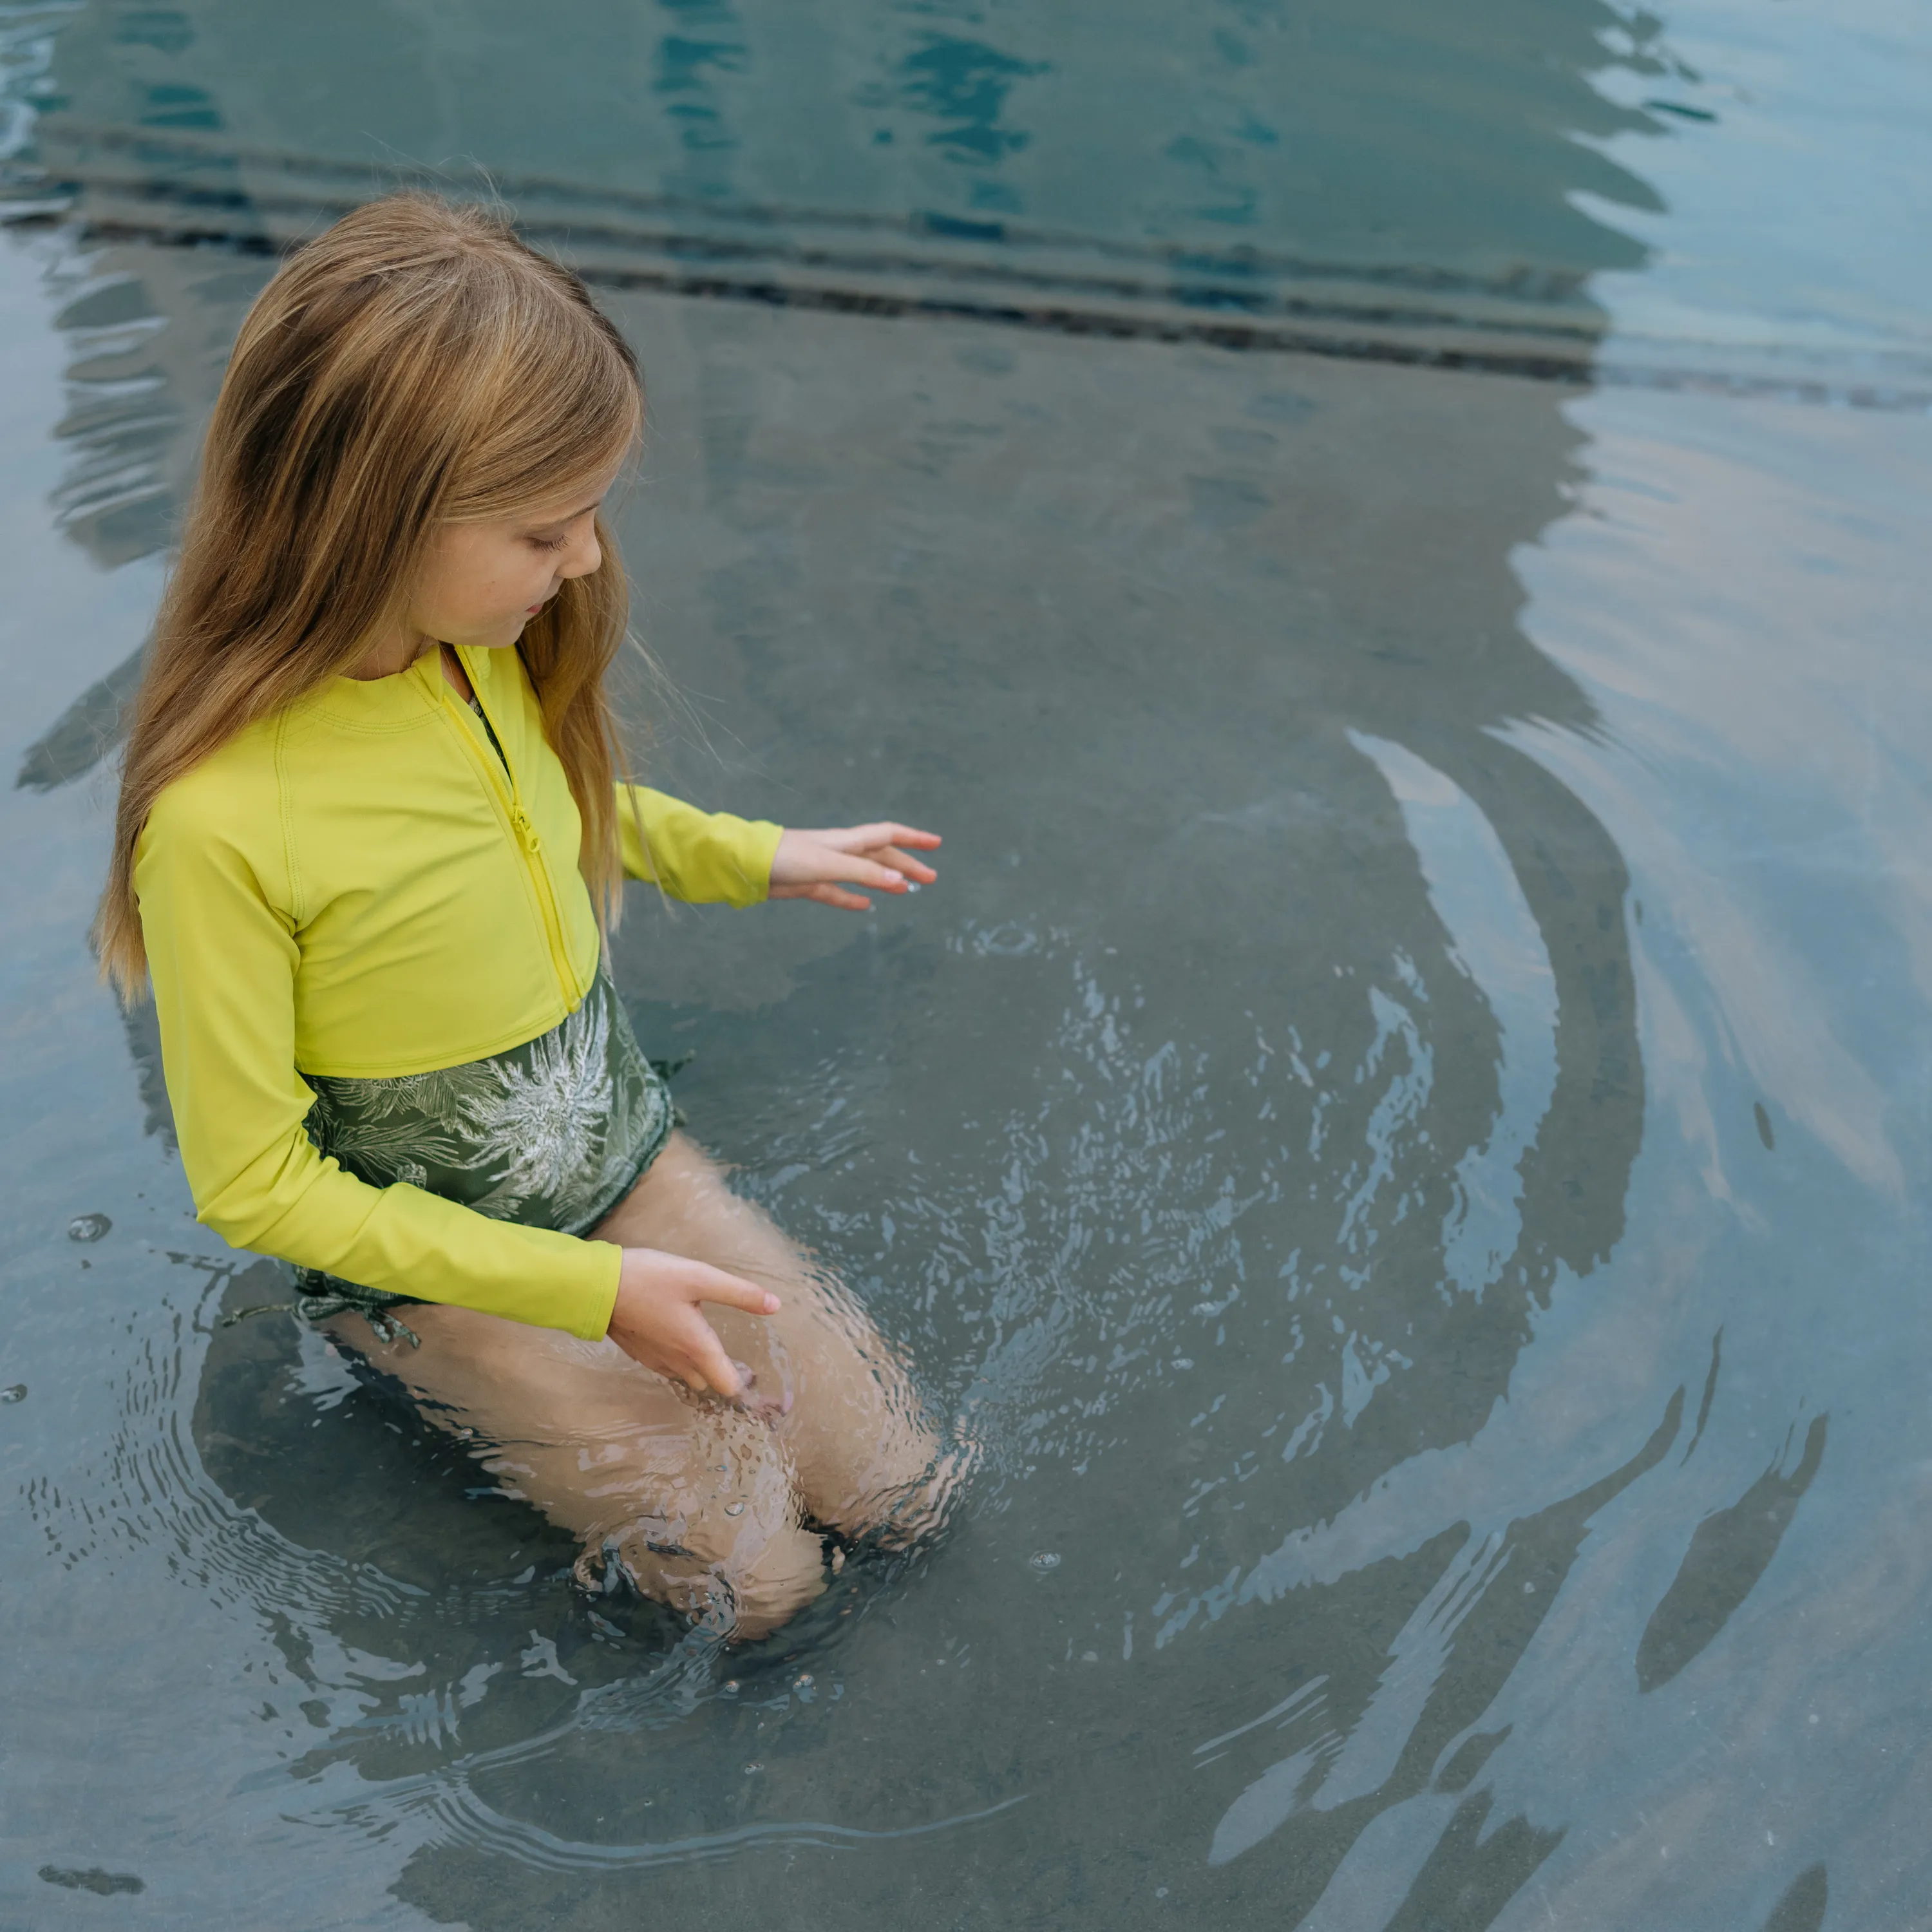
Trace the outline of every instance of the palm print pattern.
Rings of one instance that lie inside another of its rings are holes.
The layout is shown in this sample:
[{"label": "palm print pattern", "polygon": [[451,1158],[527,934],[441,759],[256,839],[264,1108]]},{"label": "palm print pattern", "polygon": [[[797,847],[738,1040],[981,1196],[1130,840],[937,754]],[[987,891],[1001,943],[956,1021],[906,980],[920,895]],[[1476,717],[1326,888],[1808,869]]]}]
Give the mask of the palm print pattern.
[{"label": "palm print pattern", "polygon": [[607,1214],[661,1148],[676,1118],[666,1084],[643,1056],[608,976],[601,970],[581,1007],[550,1031],[501,1055],[424,1073],[379,1079],[307,1076],[316,1097],[305,1125],[318,1150],[374,1186],[404,1183],[457,1200],[490,1217],[585,1234]]}]

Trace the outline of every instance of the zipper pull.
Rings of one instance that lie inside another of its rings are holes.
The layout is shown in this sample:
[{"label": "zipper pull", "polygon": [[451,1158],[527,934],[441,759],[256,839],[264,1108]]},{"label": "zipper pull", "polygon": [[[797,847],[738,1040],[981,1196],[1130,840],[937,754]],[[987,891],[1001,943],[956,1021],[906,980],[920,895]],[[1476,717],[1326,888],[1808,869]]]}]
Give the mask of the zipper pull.
[{"label": "zipper pull", "polygon": [[519,803],[513,809],[513,822],[527,851],[535,854],[540,848],[540,838],[533,824],[523,806]]}]

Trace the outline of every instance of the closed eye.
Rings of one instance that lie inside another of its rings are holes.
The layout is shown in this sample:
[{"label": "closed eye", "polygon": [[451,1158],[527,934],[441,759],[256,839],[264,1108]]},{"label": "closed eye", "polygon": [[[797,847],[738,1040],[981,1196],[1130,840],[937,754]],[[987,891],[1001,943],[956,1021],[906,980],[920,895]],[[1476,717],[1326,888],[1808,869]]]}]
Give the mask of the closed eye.
[{"label": "closed eye", "polygon": [[560,536],[554,538],[532,537],[530,540],[536,548],[544,552],[556,552],[565,548],[568,540],[567,536]]}]

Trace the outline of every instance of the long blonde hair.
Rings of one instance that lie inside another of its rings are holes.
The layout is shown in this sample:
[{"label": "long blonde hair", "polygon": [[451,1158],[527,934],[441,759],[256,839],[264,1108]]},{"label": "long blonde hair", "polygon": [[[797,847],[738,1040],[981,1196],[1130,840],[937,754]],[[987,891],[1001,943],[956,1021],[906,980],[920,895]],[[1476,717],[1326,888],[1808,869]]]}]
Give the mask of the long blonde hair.
[{"label": "long blonde hair", "polygon": [[[135,847],[158,795],[241,730],[350,670],[403,610],[437,525],[509,514],[603,474],[639,435],[644,401],[634,356],[575,275],[528,248],[494,214],[410,192],[365,204],[302,249],[272,278],[245,317],[213,413],[196,491],[131,710],[110,873],[93,931],[104,972],[130,1001],[144,988],[147,964],[133,880]],[[616,548],[599,520],[600,568],[568,582],[524,633],[519,648],[584,823],[580,866],[603,921],[614,922],[622,881],[613,780],[622,761],[603,678],[626,636],[628,590]]]}]

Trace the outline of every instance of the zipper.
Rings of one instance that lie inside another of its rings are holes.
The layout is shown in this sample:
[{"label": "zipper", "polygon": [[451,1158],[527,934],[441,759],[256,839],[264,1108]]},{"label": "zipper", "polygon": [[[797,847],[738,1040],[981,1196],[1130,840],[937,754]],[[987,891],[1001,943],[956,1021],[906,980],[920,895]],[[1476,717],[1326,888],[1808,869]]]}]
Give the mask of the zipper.
[{"label": "zipper", "polygon": [[[548,868],[542,858],[542,839],[519,795],[514,771],[503,748],[503,737],[489,713],[473,676],[470,685],[495,748],[495,756],[486,755],[476,742],[475,732],[459,718],[452,720],[472,755],[484,766],[524,854],[526,866],[533,878],[555,971],[571,1012],[577,1012],[583,1003],[575,988],[564,939],[562,921]],[[439,660],[434,671],[441,702],[453,707],[458,701]],[[464,674],[470,675],[470,666],[464,662]]]}]

